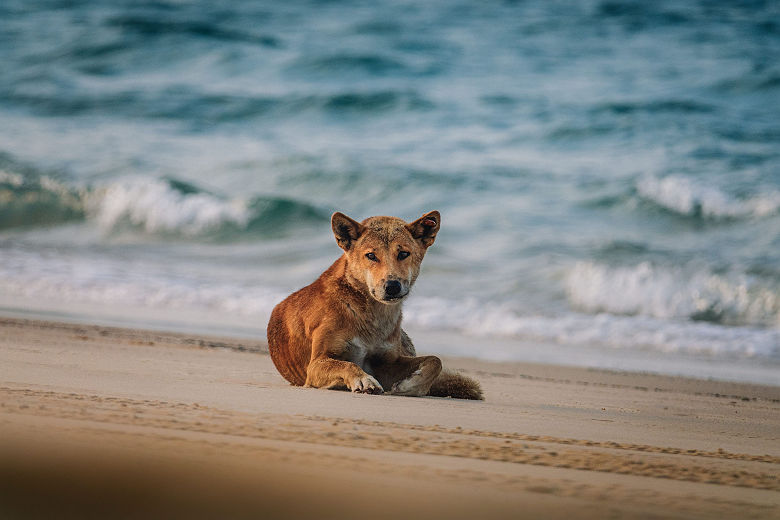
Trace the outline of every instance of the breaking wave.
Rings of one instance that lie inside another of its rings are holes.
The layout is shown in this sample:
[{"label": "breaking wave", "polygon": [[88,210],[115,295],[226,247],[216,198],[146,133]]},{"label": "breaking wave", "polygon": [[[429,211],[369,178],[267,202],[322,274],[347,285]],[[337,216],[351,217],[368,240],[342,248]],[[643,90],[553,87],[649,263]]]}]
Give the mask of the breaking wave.
[{"label": "breaking wave", "polygon": [[564,345],[604,346],[618,350],[650,349],[654,351],[719,356],[780,358],[780,329],[774,328],[767,329],[752,327],[726,327],[706,322],[672,321],[649,316],[625,316],[603,313],[592,315],[575,312],[553,315],[524,315],[513,310],[510,305],[488,304],[474,300],[456,302],[438,298],[412,299],[404,310],[405,323],[427,328],[458,330],[473,336],[508,337],[524,340],[558,343]]},{"label": "breaking wave", "polygon": [[97,189],[90,194],[88,204],[90,218],[94,219],[104,231],[119,229],[125,224],[152,234],[180,234],[186,236],[202,235],[219,229],[225,226],[246,227],[251,217],[249,208],[244,200],[222,200],[210,194],[191,189],[186,185],[178,185],[166,180],[133,179],[122,182],[116,182],[104,188]]},{"label": "breaking wave", "polygon": [[668,211],[687,217],[698,217],[714,219],[745,218],[759,218],[774,215],[780,212],[780,191],[774,191],[742,199],[735,198],[717,188],[705,185],[687,177],[676,175],[661,178],[647,176],[640,179],[635,186],[640,197]]},{"label": "breaking wave", "polygon": [[767,277],[758,277],[739,272],[714,273],[707,270],[682,267],[661,267],[648,262],[626,267],[614,267],[582,260],[570,270],[566,279],[566,289],[569,302],[575,309],[589,313],[609,313],[619,315],[638,315],[662,319],[680,319],[711,322],[728,325],[773,326],[780,325],[780,283]]},{"label": "breaking wave", "polygon": [[70,187],[50,177],[0,170],[0,229],[35,226],[51,226],[73,221],[86,220],[94,223],[105,233],[128,230],[154,235],[193,237],[233,238],[236,234],[275,234],[292,227],[325,220],[329,215],[313,205],[285,197],[259,196],[248,198],[226,198],[204,191],[193,185],[173,179],[163,179],[139,177],[122,179],[103,185],[81,188]]}]

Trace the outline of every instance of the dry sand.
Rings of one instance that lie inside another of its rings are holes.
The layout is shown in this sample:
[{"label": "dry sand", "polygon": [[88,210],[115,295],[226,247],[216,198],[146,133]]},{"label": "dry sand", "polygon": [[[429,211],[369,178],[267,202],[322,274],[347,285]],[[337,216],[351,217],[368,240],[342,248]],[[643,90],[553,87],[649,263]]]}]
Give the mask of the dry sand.
[{"label": "dry sand", "polygon": [[482,381],[486,402],[367,395],[291,387],[276,373],[262,342],[16,319],[0,319],[0,518],[400,518],[780,518],[780,387],[753,385],[519,363],[495,363],[445,358],[445,364]]}]

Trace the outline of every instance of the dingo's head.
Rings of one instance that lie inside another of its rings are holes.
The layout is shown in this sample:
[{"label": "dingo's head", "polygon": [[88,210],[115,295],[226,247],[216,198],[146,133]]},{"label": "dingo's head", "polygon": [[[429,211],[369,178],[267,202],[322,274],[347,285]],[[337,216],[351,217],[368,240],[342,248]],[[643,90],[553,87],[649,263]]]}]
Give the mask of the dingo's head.
[{"label": "dingo's head", "polygon": [[334,213],[331,220],[332,228],[339,246],[346,252],[348,275],[353,279],[364,284],[372,297],[385,304],[400,303],[409,292],[419,273],[420,265],[427,249],[434,241],[440,226],[441,219],[438,211],[433,211],[410,223],[394,217],[371,217],[360,223],[339,212]]}]

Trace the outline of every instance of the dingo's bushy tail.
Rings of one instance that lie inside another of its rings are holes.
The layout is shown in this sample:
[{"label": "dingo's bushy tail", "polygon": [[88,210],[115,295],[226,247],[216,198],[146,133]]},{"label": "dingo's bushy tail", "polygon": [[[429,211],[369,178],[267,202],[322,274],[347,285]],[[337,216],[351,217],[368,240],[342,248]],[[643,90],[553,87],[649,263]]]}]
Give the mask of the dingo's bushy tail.
[{"label": "dingo's bushy tail", "polygon": [[480,400],[484,400],[483,392],[479,383],[475,380],[471,378],[450,370],[444,369],[436,379],[431,388],[428,395],[439,397],[449,397],[463,399]]}]

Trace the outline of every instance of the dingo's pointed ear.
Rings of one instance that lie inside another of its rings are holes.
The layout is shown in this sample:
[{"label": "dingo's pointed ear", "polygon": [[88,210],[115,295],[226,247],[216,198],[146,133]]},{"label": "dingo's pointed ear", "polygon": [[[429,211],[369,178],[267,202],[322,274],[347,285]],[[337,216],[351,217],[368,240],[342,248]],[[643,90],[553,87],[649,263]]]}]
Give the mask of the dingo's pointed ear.
[{"label": "dingo's pointed ear", "polygon": [[337,212],[332,215],[331,220],[332,229],[338,244],[343,250],[348,251],[363,232],[363,227],[361,224],[340,212]]},{"label": "dingo's pointed ear", "polygon": [[440,228],[441,219],[439,211],[432,211],[425,214],[420,218],[406,226],[414,238],[419,240],[422,244],[426,248],[433,244],[436,236]]}]

